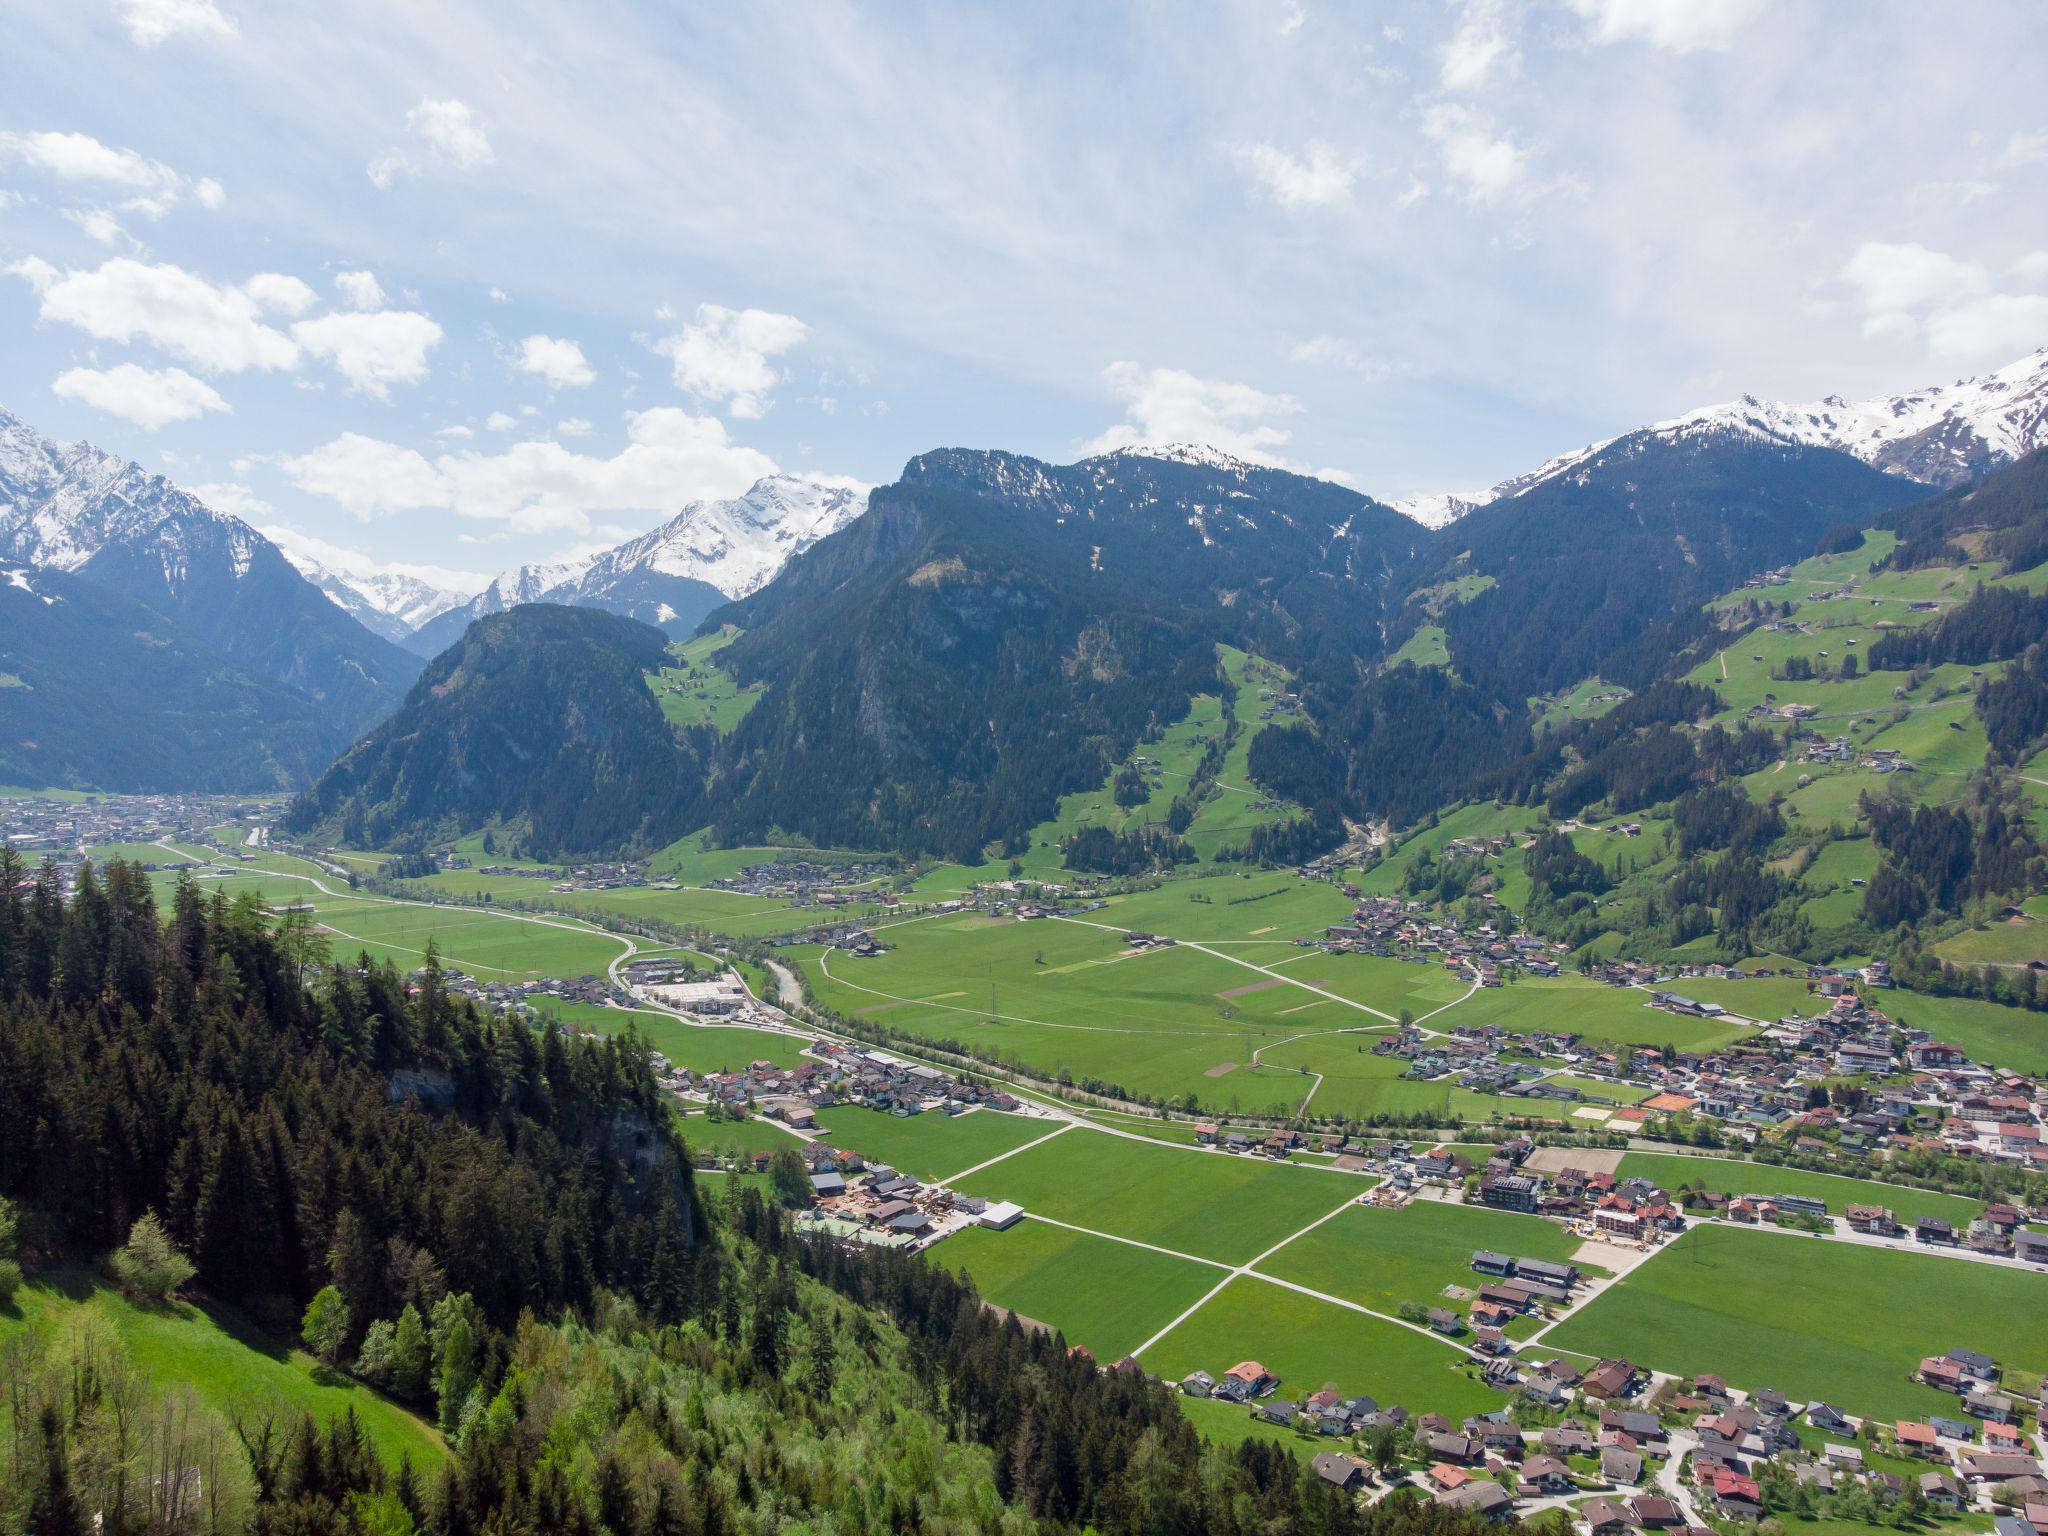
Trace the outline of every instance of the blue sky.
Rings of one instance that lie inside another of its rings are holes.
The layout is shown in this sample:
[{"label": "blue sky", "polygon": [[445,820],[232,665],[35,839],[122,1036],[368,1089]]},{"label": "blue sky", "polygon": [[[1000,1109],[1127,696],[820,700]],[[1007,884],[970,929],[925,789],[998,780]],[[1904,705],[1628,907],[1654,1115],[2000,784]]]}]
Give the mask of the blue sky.
[{"label": "blue sky", "polygon": [[56,437],[85,437],[168,473],[242,515],[375,558],[479,573],[618,541],[702,494],[731,494],[770,469],[886,482],[911,454],[940,445],[999,446],[1062,461],[1118,443],[1194,439],[1352,482],[1381,498],[1483,486],[1584,441],[1741,392],[1796,399],[1892,391],[2000,365],[2048,339],[2048,10],[2027,1],[1939,6],[1861,0],[1430,0],[1369,6],[1276,0],[1197,6],[294,4],[284,0],[0,0],[0,403]]}]

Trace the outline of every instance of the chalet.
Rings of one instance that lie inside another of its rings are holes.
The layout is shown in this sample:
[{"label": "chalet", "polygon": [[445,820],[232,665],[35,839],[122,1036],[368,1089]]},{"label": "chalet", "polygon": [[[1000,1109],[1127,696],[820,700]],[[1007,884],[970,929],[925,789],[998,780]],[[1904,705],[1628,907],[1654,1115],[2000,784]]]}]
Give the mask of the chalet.
[{"label": "chalet", "polygon": [[1597,1447],[1591,1432],[1577,1426],[1566,1425],[1547,1428],[1539,1434],[1539,1443],[1545,1451],[1560,1457],[1576,1455],[1590,1456]]},{"label": "chalet", "polygon": [[1256,1360],[1247,1360],[1232,1366],[1215,1388],[1215,1395],[1238,1401],[1245,1401],[1271,1391],[1277,1380]]},{"label": "chalet", "polygon": [[1215,1378],[1205,1371],[1197,1370],[1179,1382],[1179,1390],[1185,1395],[1201,1398],[1208,1398],[1215,1392],[1216,1384]]},{"label": "chalet", "polygon": [[1757,1520],[1761,1514],[1761,1491],[1755,1479],[1725,1467],[1709,1468],[1700,1480],[1700,1492],[1727,1520]]},{"label": "chalet", "polygon": [[1916,1241],[1926,1244],[1953,1244],[1955,1239],[1954,1233],[1948,1221],[1929,1216],[1921,1216],[1915,1223],[1914,1234]]},{"label": "chalet", "polygon": [[1511,1496],[1497,1483],[1484,1480],[1474,1480],[1440,1495],[1435,1502],[1446,1508],[1472,1513],[1487,1519],[1504,1519],[1511,1515],[1513,1507]]},{"label": "chalet", "polygon": [[1576,1487],[1569,1469],[1563,1460],[1551,1455],[1538,1455],[1529,1459],[1523,1466],[1517,1490],[1526,1496],[1561,1496],[1575,1491]]},{"label": "chalet", "polygon": [[1963,1387],[1963,1371],[1959,1364],[1946,1356],[1924,1358],[1919,1364],[1919,1376],[1923,1383],[1936,1389],[1960,1394]]},{"label": "chalet", "polygon": [[1647,1530],[1661,1530],[1684,1524],[1685,1520],[1682,1512],[1673,1500],[1659,1495],[1637,1494],[1628,1501],[1629,1510],[1636,1524]]},{"label": "chalet", "polygon": [[1808,1405],[1807,1414],[1808,1421],[1816,1428],[1828,1433],[1847,1435],[1854,1434],[1854,1428],[1840,1410],[1825,1402],[1818,1401]]},{"label": "chalet", "polygon": [[1633,1515],[1626,1505],[1614,1499],[1601,1497],[1588,1500],[1579,1508],[1579,1517],[1588,1524],[1592,1536],[1624,1536],[1633,1526]]},{"label": "chalet", "polygon": [[1962,1487],[1951,1473],[1940,1471],[1930,1471],[1920,1475],[1918,1479],[1919,1490],[1928,1507],[1942,1513],[1957,1513],[1964,1507],[1965,1499]]},{"label": "chalet", "polygon": [[1479,1454],[1479,1446],[1476,1440],[1460,1432],[1437,1432],[1424,1435],[1422,1449],[1439,1462],[1455,1465],[1466,1465],[1476,1460]]},{"label": "chalet", "polygon": [[1985,1451],[1964,1451],[1959,1458],[1962,1474],[1972,1482],[1998,1484],[2024,1477],[2040,1477],[2041,1465],[2021,1453]]},{"label": "chalet", "polygon": [[1626,1359],[1601,1360],[1592,1371],[1587,1373],[1580,1385],[1583,1394],[1597,1398],[1621,1398],[1629,1396],[1635,1384],[1637,1376],[1636,1368]]},{"label": "chalet", "polygon": [[1895,1435],[1900,1451],[1907,1456],[1935,1457],[1940,1455],[1937,1432],[1931,1424],[1911,1421],[1898,1421],[1895,1426]]},{"label": "chalet", "polygon": [[1320,1452],[1312,1460],[1312,1470],[1318,1478],[1343,1490],[1354,1492],[1364,1487],[1369,1480],[1365,1466],[1358,1458],[1335,1452]]},{"label": "chalet", "polygon": [[1975,1381],[1989,1383],[1998,1381],[2001,1373],[1998,1363],[1991,1357],[1980,1352],[1965,1348],[1955,1348],[1947,1352],[1946,1358],[1956,1364],[1966,1376]]},{"label": "chalet", "polygon": [[1479,1250],[1472,1253],[1471,1268],[1481,1273],[1504,1277],[1514,1274],[1517,1262],[1510,1256],[1486,1250]]},{"label": "chalet", "polygon": [[1602,1450],[1600,1460],[1602,1476],[1607,1481],[1615,1484],[1630,1485],[1640,1482],[1644,1464],[1643,1455],[1638,1451],[1610,1445]]}]

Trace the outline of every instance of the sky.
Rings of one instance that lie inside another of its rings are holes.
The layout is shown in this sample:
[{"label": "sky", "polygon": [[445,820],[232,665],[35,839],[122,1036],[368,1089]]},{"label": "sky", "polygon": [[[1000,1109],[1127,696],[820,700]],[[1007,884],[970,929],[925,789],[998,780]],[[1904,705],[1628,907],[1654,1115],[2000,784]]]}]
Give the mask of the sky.
[{"label": "sky", "polygon": [[1744,392],[1791,400],[1890,393],[1999,366],[2048,340],[2048,10],[2030,0],[1528,0],[981,5],[804,3],[756,6],[253,0],[0,0],[0,404],[43,432],[130,456],[281,538],[346,564],[418,568],[455,580],[600,549],[772,472],[887,483],[913,454],[945,445],[1011,449],[1061,463],[1121,445],[1188,441],[1337,479],[1383,499],[1483,487],[1582,443]]}]

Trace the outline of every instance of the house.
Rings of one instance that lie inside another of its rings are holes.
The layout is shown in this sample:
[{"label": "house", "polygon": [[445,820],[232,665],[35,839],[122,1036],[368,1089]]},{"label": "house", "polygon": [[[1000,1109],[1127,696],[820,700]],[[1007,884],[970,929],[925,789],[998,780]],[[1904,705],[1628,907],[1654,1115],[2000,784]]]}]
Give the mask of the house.
[{"label": "house", "polygon": [[1683,1514],[1673,1500],[1659,1495],[1637,1494],[1628,1501],[1628,1507],[1636,1524],[1647,1530],[1667,1529],[1685,1523]]},{"label": "house", "polygon": [[1607,1481],[1617,1484],[1635,1484],[1641,1482],[1644,1460],[1640,1452],[1613,1446],[1602,1449],[1600,1461],[1603,1476]]},{"label": "house", "polygon": [[1455,1465],[1469,1464],[1477,1459],[1479,1452],[1478,1441],[1460,1432],[1434,1432],[1422,1436],[1422,1449],[1439,1462]]},{"label": "house", "polygon": [[1564,1425],[1544,1429],[1539,1436],[1539,1443],[1545,1451],[1560,1457],[1576,1455],[1591,1455],[1596,1448],[1595,1439],[1589,1431],[1574,1425]]},{"label": "house", "polygon": [[1440,1307],[1435,1307],[1428,1310],[1427,1319],[1428,1325],[1432,1330],[1448,1336],[1457,1334],[1462,1331],[1463,1324],[1455,1312]]},{"label": "house", "polygon": [[1706,1470],[1700,1481],[1700,1491],[1726,1518],[1754,1520],[1761,1516],[1761,1491],[1755,1479],[1726,1467],[1711,1467]]},{"label": "house", "polygon": [[1900,1451],[1908,1456],[1935,1457],[1940,1454],[1936,1429],[1930,1424],[1910,1421],[1898,1421],[1895,1426],[1895,1434]]},{"label": "house", "polygon": [[1292,1426],[1301,1412],[1294,1403],[1276,1398],[1258,1403],[1253,1407],[1253,1416],[1262,1421],[1284,1426]]},{"label": "house", "polygon": [[2012,1398],[2000,1393],[1979,1391],[1969,1394],[1964,1401],[1965,1410],[1974,1417],[2001,1424],[2011,1423],[2013,1413]]},{"label": "house", "polygon": [[1974,1482],[1997,1484],[2024,1477],[2038,1477],[2042,1468],[2032,1459],[2020,1453],[1985,1451],[1964,1451],[1960,1458],[1963,1475]]},{"label": "house", "polygon": [[1922,1496],[1929,1508],[1945,1513],[1959,1512],[1963,1508],[1965,1500],[1961,1486],[1951,1474],[1941,1471],[1930,1471],[1919,1475],[1918,1484]]},{"label": "house", "polygon": [[1216,1380],[1206,1371],[1197,1370],[1181,1381],[1179,1385],[1182,1394],[1200,1398],[1209,1398],[1216,1390]]},{"label": "house", "polygon": [[1312,1469],[1318,1478],[1346,1491],[1356,1491],[1366,1485],[1369,1479],[1364,1465],[1358,1458],[1335,1452],[1322,1452],[1312,1458]]},{"label": "house", "polygon": [[1980,1352],[1965,1348],[1956,1348],[1947,1352],[1946,1358],[1956,1364],[1966,1376],[1981,1382],[1996,1382],[2000,1375],[2000,1367],[1994,1359]]},{"label": "house", "polygon": [[1963,1371],[1959,1364],[1945,1355],[1925,1358],[1920,1362],[1919,1377],[1924,1384],[1944,1391],[1960,1393],[1963,1385]]},{"label": "house", "polygon": [[1492,1481],[1474,1480],[1440,1495],[1434,1501],[1443,1507],[1476,1514],[1486,1519],[1505,1519],[1512,1513],[1512,1499],[1505,1489]]},{"label": "house", "polygon": [[1628,1396],[1635,1382],[1637,1369],[1626,1359],[1601,1360],[1592,1371],[1587,1373],[1580,1384],[1583,1393],[1594,1398],[1619,1398]]},{"label": "house", "polygon": [[1634,1522],[1632,1513],[1626,1505],[1618,1501],[1604,1497],[1587,1500],[1579,1509],[1579,1517],[1589,1525],[1592,1536],[1622,1536],[1632,1528]]},{"label": "house", "polygon": [[1816,1428],[1828,1433],[1847,1435],[1854,1433],[1854,1428],[1842,1413],[1832,1405],[1825,1402],[1813,1402],[1807,1409],[1807,1420]]},{"label": "house", "polygon": [[1508,1255],[1486,1250],[1478,1250],[1473,1253],[1470,1268],[1481,1273],[1504,1277],[1512,1275],[1516,1268],[1516,1261]]},{"label": "house", "polygon": [[1522,1468],[1518,1491],[1529,1496],[1560,1496],[1576,1491],[1569,1468],[1563,1461],[1552,1455],[1538,1455],[1529,1459]]}]

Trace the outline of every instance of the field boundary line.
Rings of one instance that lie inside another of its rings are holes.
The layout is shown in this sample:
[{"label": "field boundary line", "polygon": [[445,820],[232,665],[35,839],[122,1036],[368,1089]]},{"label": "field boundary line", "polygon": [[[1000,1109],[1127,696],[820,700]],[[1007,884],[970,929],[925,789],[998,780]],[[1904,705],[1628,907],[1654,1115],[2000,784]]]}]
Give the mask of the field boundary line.
[{"label": "field boundary line", "polygon": [[1047,1134],[997,1155],[940,1181],[942,1185],[950,1186],[961,1180],[980,1172],[1018,1154],[1042,1145],[1076,1128],[1076,1122],[1066,1121]]},{"label": "field boundary line", "polygon": [[[1176,939],[1177,946],[1197,951],[1253,971],[1289,986],[1296,987],[1361,1011],[1395,1025],[1400,1022],[1396,1016],[1344,996],[1296,979],[1283,976],[1271,969],[1226,953],[1201,942],[1185,939]],[[1109,924],[1089,922],[1082,919],[1056,916],[1055,920],[1127,935],[1132,931]]]},{"label": "field boundary line", "polygon": [[1226,1280],[1236,1273],[1228,1263],[1168,1248],[1129,1237],[1083,1226],[1040,1214],[1026,1209],[1024,1218],[1078,1233],[1157,1253],[1166,1256],[1226,1271]]}]

